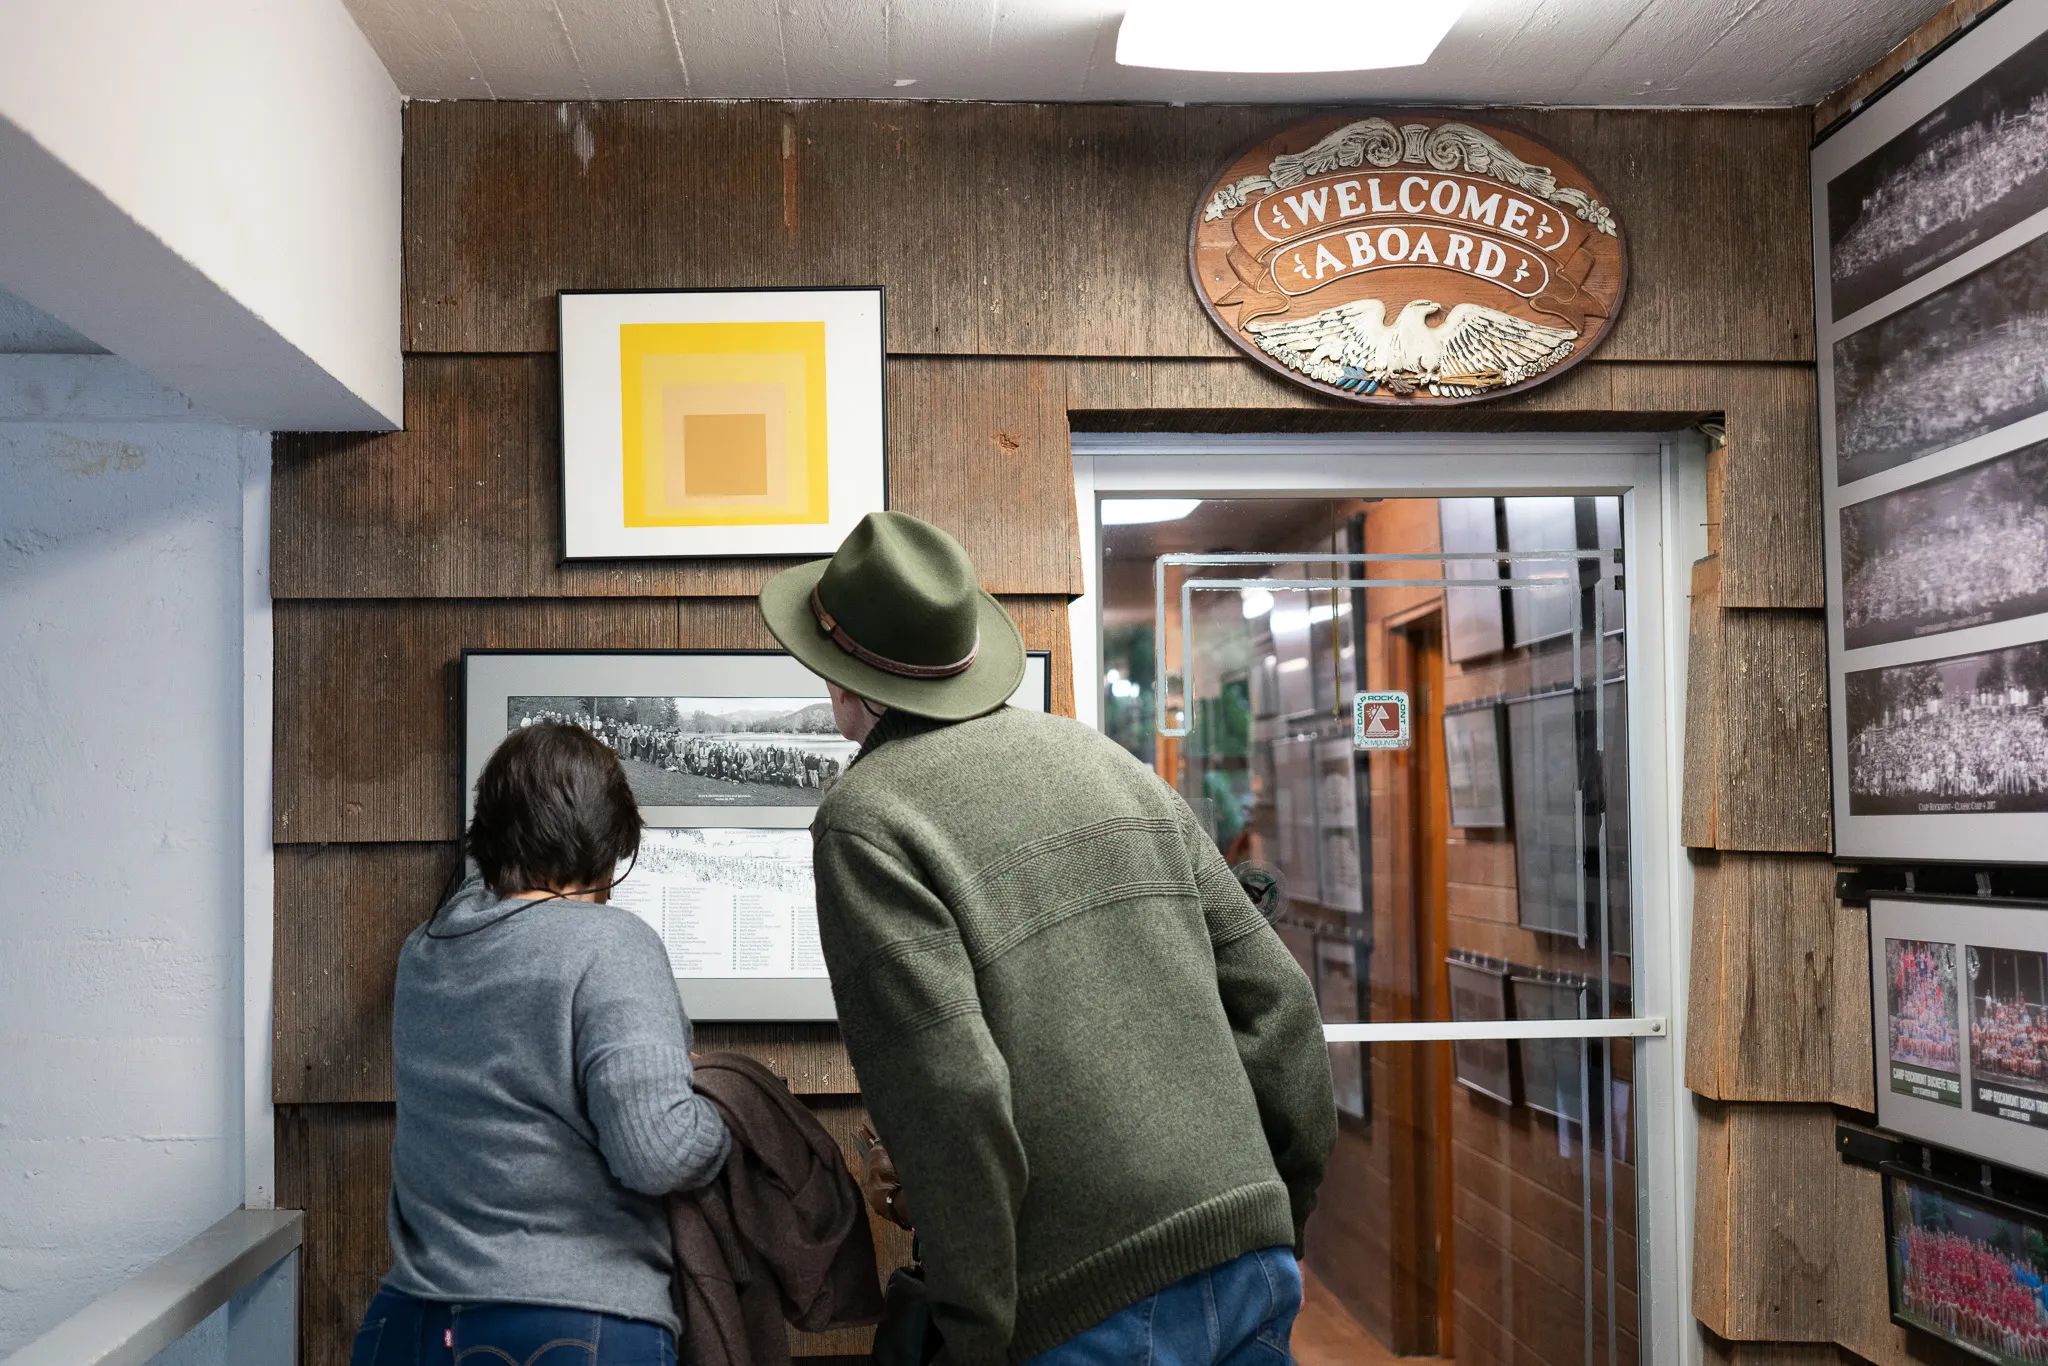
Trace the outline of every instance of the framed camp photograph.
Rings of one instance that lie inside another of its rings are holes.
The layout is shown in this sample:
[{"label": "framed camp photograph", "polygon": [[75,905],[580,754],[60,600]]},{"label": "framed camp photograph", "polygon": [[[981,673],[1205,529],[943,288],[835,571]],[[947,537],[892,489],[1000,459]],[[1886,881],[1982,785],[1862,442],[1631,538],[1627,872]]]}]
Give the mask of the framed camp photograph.
[{"label": "framed camp photograph", "polygon": [[1467,829],[1504,828],[1509,824],[1506,771],[1504,767],[1506,718],[1502,709],[1494,704],[1469,710],[1446,712],[1443,721],[1451,826]]},{"label": "framed camp photograph", "polygon": [[[1596,1100],[1604,1083],[1597,1043],[1582,1039],[1523,1039],[1513,1041],[1519,1064],[1520,1098],[1529,1108],[1577,1124],[1588,1120],[1586,1101],[1589,1092]],[[1545,974],[1510,973],[1510,998],[1513,1018],[1520,1020],[1576,1020],[1585,1018],[1588,993],[1584,982]]]},{"label": "framed camp photograph", "polygon": [[1826,136],[1811,156],[1811,204],[1821,376],[1823,450],[1833,484],[1845,485],[1959,448],[2048,412],[2048,378],[2030,361],[2048,324],[2048,0],[2008,0]]},{"label": "framed camp photograph", "polygon": [[[509,732],[541,722],[566,722],[588,730],[617,754],[646,823],[639,858],[621,869],[610,901],[642,918],[662,936],[686,1006],[694,1019],[792,1021],[836,1018],[818,937],[809,828],[825,790],[845,769],[859,747],[838,734],[823,681],[780,651],[468,651],[462,657],[464,822],[473,810],[476,781],[491,753]],[[1025,677],[1010,704],[1050,711],[1050,656],[1043,651],[1027,653]]]},{"label": "framed camp photograph", "polygon": [[1839,854],[1879,858],[1980,859],[2001,862],[2034,862],[2048,855],[2038,844],[2048,825],[2048,641],[2033,641],[1994,649],[1849,670],[1840,676],[1834,722]]},{"label": "framed camp photograph", "polygon": [[1597,890],[1596,881],[1584,877],[1579,728],[1575,698],[1567,691],[1506,703],[1516,866],[1517,920],[1523,928],[1575,937],[1584,933],[1588,922],[1581,897]]},{"label": "framed camp photograph", "polygon": [[1969,943],[1963,948],[1969,979],[1970,1107],[1975,1112],[2048,1133],[2048,950]]},{"label": "framed camp photograph", "polygon": [[1837,854],[1864,859],[2048,862],[2048,673],[2035,677],[2048,636],[2048,371],[2038,360],[2048,342],[2048,0],[2009,0],[1986,14],[1827,135],[1811,156],[1821,440]]},{"label": "framed camp photograph", "polygon": [[[1555,579],[1558,586],[1511,590],[1509,594],[1510,644],[1520,647],[1571,634],[1576,624],[1581,631],[1591,632],[1592,622],[1580,622],[1581,608],[1576,558],[1554,560],[1523,560],[1509,563],[1508,576],[1516,580]],[[1503,500],[1506,549],[1512,552],[1575,551],[1580,548],[1578,499],[1567,497],[1516,497]]]},{"label": "framed camp photograph", "polygon": [[1886,936],[1883,941],[1884,1016],[1886,1057],[1881,1081],[1894,1092],[1953,1107],[1962,1106],[1960,1017],[1956,946],[1951,943]]},{"label": "framed camp photograph", "polygon": [[[2048,860],[2048,641],[2035,640],[1965,653],[1931,655],[1860,668],[1861,661],[1895,658],[1908,647],[1890,646],[1857,652],[1847,668],[1835,664],[1832,682],[1837,853],[1873,859],[1978,860],[2008,863]],[[1981,632],[1934,637],[1934,644],[1952,649],[1963,639],[1996,639],[2010,630],[1988,627]]]},{"label": "framed camp photograph", "polygon": [[[1509,964],[1494,960],[1455,952],[1446,958],[1451,1019],[1455,1022],[1501,1020],[1510,1019],[1508,995]],[[1453,1042],[1453,1069],[1456,1082],[1506,1105],[1515,1103],[1514,1054],[1507,1039],[1461,1040]]]},{"label": "framed camp photograph", "polygon": [[[1323,1020],[1327,1023],[1355,1023],[1360,1020],[1363,995],[1359,969],[1360,956],[1353,940],[1347,936],[1315,935],[1314,940],[1314,982]],[[1335,1102],[1341,1112],[1362,1119],[1368,1114],[1367,1056],[1364,1045],[1340,1043],[1329,1045]]]},{"label": "framed camp photograph", "polygon": [[864,515],[886,507],[882,292],[880,288],[563,291],[559,294],[564,559],[829,555]]},{"label": "framed camp photograph", "polygon": [[2048,1279],[2048,1214],[1896,1162],[1881,1165],[1885,1214],[1890,1312],[1893,1323],[1928,1333],[1975,1356],[2008,1366],[2037,1366],[2048,1359],[2048,1323],[2041,1312],[2042,1286]]},{"label": "framed camp photograph", "polygon": [[2048,613],[2048,442],[2037,443],[1926,482],[1843,507],[1839,520],[1843,586],[1841,610],[1845,649],[1858,650]]},{"label": "framed camp photograph", "polygon": [[2036,237],[1945,286],[1834,341],[1829,351],[1833,416],[1830,426],[1837,482],[1846,485],[1985,436],[2048,411],[2048,371],[2033,361],[2048,337],[2048,237]]},{"label": "framed camp photograph", "polygon": [[1501,588],[1502,564],[1496,560],[1447,558],[1451,555],[1497,553],[1501,548],[1498,508],[1501,501],[1491,497],[1438,499],[1441,550],[1446,554],[1442,572],[1447,580],[1472,581],[1473,587],[1454,587],[1445,591],[1446,656],[1456,663],[1500,652],[1506,648],[1505,621]]},{"label": "framed camp photograph", "polygon": [[1878,1124],[1913,1138],[1978,1158],[2048,1176],[2048,907],[1898,896],[1872,898],[1870,915],[1873,1023]]},{"label": "framed camp photograph", "polygon": [[1849,317],[2048,209],[2048,30],[2038,6],[2014,4],[2015,14],[1963,39],[1853,121],[1816,175],[1827,262],[1821,303],[1835,320]]}]

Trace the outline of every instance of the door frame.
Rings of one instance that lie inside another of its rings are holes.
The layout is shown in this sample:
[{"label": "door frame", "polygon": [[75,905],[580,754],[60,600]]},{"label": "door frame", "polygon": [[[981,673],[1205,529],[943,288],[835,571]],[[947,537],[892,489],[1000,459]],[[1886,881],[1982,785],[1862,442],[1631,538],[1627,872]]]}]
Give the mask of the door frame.
[{"label": "door frame", "polygon": [[[1448,832],[1449,808],[1442,733],[1431,720],[1441,716],[1447,641],[1446,601],[1443,597],[1382,618],[1387,685],[1408,692],[1413,722],[1411,746],[1388,757],[1397,759],[1387,788],[1400,821],[1399,833],[1383,847],[1397,859],[1394,884],[1405,884],[1408,913],[1393,920],[1406,922],[1405,950],[1415,1004],[1409,1018],[1424,1022],[1448,1015],[1448,872],[1443,851],[1432,846]],[[1410,1211],[1427,1207],[1436,1239],[1430,1243],[1417,1223],[1401,1229],[1420,1266],[1427,1265],[1435,1334],[1428,1355],[1455,1359],[1455,1159],[1452,1149],[1452,1047],[1447,1042],[1409,1052],[1405,1063],[1393,1058],[1388,1069],[1411,1109],[1407,1127],[1396,1117],[1389,1139],[1396,1162],[1405,1150],[1412,1172],[1425,1176],[1427,1186],[1411,1195]],[[1416,1313],[1421,1303],[1402,1304],[1397,1295],[1395,1311]],[[1404,1202],[1398,1188],[1393,1201],[1398,1211]]]},{"label": "door frame", "polygon": [[[1077,718],[1100,725],[1101,628],[1099,502],[1104,496],[1494,496],[1620,494],[1623,502],[1627,677],[1631,678],[1629,732],[1631,859],[1640,874],[1633,889],[1638,1013],[1657,1027],[1572,1029],[1572,1036],[1638,1034],[1636,1095],[1641,1359],[1700,1366],[1705,1344],[1691,1309],[1697,1122],[1682,1066],[1691,934],[1692,870],[1679,838],[1691,562],[1706,554],[1706,444],[1699,432],[1658,433],[1372,433],[1264,434],[1075,432],[1071,435],[1084,590],[1070,607]],[[1419,1038],[1481,1037],[1475,1027],[1444,1025],[1407,1030]],[[1486,1031],[1484,1037],[1522,1036],[1518,1029]]]}]

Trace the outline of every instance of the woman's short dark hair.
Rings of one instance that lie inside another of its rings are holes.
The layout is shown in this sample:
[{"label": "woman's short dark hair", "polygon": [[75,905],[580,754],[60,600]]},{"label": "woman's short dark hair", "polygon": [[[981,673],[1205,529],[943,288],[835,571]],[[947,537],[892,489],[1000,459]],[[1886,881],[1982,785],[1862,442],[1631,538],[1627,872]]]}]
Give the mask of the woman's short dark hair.
[{"label": "woman's short dark hair", "polygon": [[614,879],[617,864],[637,854],[643,821],[619,761],[610,749],[581,726],[543,720],[511,732],[487,761],[477,785],[475,814],[468,831],[468,849],[488,886],[501,897],[536,889],[569,890],[606,886]]}]

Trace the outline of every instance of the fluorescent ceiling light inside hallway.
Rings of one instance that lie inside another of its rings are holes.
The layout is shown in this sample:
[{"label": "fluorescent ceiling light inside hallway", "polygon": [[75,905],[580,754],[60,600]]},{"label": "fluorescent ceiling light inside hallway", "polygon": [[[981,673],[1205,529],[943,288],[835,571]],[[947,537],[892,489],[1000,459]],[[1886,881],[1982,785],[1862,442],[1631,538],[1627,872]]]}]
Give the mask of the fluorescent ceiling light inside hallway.
[{"label": "fluorescent ceiling light inside hallway", "polygon": [[1200,504],[1200,499],[1116,499],[1103,501],[1101,505],[1101,524],[1105,526],[1133,525],[1181,520],[1190,515]]},{"label": "fluorescent ceiling light inside hallway", "polygon": [[1411,66],[1424,64],[1464,11],[1468,0],[1359,0],[1335,6],[1327,0],[1262,0],[1254,6],[1230,0],[1133,0],[1119,29],[1116,59],[1121,65],[1210,72],[1269,73],[1349,71]]}]

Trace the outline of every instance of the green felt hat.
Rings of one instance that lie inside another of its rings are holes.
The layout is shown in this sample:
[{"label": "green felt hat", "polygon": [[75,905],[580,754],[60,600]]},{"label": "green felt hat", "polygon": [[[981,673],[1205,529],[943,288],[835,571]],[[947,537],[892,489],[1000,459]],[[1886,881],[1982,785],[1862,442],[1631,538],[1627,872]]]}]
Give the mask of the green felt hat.
[{"label": "green felt hat", "polygon": [[1004,705],[1022,683],[1026,656],[1018,628],[992,596],[981,590],[971,561],[951,535],[907,513],[879,512],[864,517],[830,560],[812,562],[780,573],[765,585],[758,601],[769,630],[796,659],[825,679],[870,700],[910,714],[940,720],[965,720]]}]

